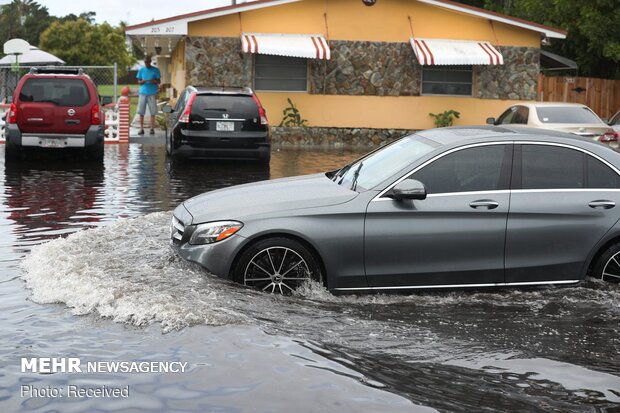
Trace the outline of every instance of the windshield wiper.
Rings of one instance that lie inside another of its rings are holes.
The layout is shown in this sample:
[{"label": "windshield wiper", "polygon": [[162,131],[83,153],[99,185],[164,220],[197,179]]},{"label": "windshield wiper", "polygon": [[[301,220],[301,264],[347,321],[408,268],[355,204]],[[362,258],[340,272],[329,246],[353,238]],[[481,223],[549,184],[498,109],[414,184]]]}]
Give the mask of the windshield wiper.
[{"label": "windshield wiper", "polygon": [[[336,182],[339,177],[343,177],[344,175],[350,168],[353,164],[354,163],[352,163],[345,165],[345,166],[338,170],[336,172],[331,179],[335,182]],[[337,184],[341,185],[342,179],[339,183],[338,181]]]},{"label": "windshield wiper", "polygon": [[353,179],[351,187],[351,190],[355,191],[357,187],[357,181],[359,176],[360,170],[361,170],[363,166],[363,162],[360,162],[359,166],[356,169],[354,173]]}]

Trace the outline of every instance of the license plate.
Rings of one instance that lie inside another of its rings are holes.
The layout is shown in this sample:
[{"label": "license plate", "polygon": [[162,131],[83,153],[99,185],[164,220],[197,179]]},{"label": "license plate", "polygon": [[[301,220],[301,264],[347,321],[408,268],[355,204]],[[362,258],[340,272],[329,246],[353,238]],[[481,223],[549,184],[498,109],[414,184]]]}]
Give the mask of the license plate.
[{"label": "license plate", "polygon": [[66,139],[64,138],[52,139],[54,138],[42,138],[40,141],[40,146],[44,148],[62,148],[66,147]]},{"label": "license plate", "polygon": [[216,130],[219,131],[226,131],[226,132],[230,131],[234,131],[234,122],[222,122],[218,121],[216,124]]}]

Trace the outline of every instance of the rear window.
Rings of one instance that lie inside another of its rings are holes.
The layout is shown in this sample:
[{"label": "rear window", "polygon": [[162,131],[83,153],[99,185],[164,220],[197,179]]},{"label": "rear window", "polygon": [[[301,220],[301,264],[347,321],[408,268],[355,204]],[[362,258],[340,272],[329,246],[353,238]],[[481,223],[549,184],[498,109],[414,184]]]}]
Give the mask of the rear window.
[{"label": "rear window", "polygon": [[578,107],[537,107],[536,109],[539,120],[543,123],[569,123],[596,124],[601,123],[601,120],[592,112],[587,108]]},{"label": "rear window", "polygon": [[223,113],[244,118],[254,118],[259,116],[258,106],[251,96],[245,95],[197,95],[192,106],[192,112],[203,117],[214,117],[221,118]]},{"label": "rear window", "polygon": [[63,79],[41,78],[31,78],[26,80],[20,92],[19,97],[20,101],[25,102],[47,102],[55,104],[59,106],[82,106],[87,104],[90,100],[90,95],[86,83],[81,79]]}]

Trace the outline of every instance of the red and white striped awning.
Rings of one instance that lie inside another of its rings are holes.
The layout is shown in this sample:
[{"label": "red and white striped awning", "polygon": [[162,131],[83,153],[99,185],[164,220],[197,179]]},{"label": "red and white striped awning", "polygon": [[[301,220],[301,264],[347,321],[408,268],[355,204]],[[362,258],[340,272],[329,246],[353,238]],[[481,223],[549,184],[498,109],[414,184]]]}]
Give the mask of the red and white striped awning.
[{"label": "red and white striped awning", "polygon": [[502,54],[494,48],[489,42],[485,41],[452,40],[444,39],[433,39],[411,38],[410,41],[416,56],[421,65],[501,65],[504,63]]},{"label": "red and white striped awning", "polygon": [[287,34],[242,33],[241,38],[243,52],[248,53],[267,54],[272,55],[330,60],[330,50],[326,39],[321,35]]}]

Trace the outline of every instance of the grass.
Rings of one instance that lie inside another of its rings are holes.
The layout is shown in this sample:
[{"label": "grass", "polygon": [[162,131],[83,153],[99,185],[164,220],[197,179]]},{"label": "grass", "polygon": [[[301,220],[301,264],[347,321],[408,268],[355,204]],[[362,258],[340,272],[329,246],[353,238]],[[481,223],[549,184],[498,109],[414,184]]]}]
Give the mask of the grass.
[{"label": "grass", "polygon": [[[128,86],[130,89],[130,122],[135,117],[138,101],[138,97],[137,95],[139,86],[135,84],[119,84],[117,91],[117,99],[120,95],[120,92],[123,87]],[[98,91],[101,96],[111,96],[113,99],[114,93],[114,85],[98,85]]]}]

